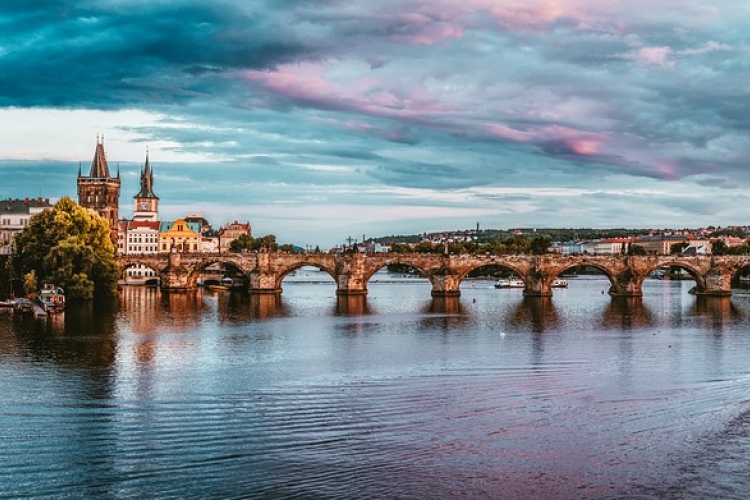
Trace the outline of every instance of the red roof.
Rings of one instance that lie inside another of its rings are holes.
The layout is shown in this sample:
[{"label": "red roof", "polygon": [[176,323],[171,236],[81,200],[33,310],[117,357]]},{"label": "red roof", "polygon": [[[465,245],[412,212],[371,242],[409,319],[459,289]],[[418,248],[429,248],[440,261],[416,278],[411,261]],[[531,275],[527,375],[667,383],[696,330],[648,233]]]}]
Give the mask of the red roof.
[{"label": "red roof", "polygon": [[128,227],[129,229],[144,228],[148,228],[153,229],[158,231],[161,224],[157,221],[148,221],[130,220]]}]

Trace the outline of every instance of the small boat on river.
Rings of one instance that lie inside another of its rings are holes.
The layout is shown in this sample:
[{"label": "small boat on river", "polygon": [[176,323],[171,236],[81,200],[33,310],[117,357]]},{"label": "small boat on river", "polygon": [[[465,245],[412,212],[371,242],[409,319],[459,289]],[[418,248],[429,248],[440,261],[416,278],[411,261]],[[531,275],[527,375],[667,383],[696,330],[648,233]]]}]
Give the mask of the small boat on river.
[{"label": "small boat on river", "polygon": [[517,288],[525,288],[525,283],[520,279],[512,276],[506,279],[500,279],[496,282],[494,286],[496,289]]},{"label": "small boat on river", "polygon": [[551,287],[554,288],[567,288],[568,286],[568,282],[563,279],[557,278],[552,282]]},{"label": "small boat on river", "polygon": [[42,289],[41,289],[37,298],[40,305],[46,313],[51,313],[60,312],[64,310],[65,306],[65,295],[63,289],[52,284],[44,284]]}]

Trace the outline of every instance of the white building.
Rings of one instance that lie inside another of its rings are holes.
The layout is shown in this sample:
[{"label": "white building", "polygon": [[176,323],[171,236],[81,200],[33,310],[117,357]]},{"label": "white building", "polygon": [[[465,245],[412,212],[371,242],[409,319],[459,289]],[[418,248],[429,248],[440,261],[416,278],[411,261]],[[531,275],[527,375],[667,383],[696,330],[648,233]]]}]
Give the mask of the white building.
[{"label": "white building", "polygon": [[13,253],[14,249],[13,242],[15,238],[29,223],[32,217],[41,212],[52,208],[48,198],[27,198],[23,199],[8,199],[0,201],[0,255],[7,255]]}]

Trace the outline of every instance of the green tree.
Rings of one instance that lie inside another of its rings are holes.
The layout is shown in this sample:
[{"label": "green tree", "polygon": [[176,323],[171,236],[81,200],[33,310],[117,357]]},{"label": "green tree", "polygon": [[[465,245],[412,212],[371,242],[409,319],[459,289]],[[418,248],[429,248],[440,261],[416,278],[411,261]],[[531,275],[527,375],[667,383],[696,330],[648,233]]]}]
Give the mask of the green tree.
[{"label": "green tree", "polygon": [[531,246],[529,241],[527,237],[522,235],[515,235],[510,237],[503,242],[506,248],[504,253],[515,254],[528,254],[531,250]]},{"label": "green tree", "polygon": [[275,235],[271,234],[256,238],[246,234],[243,234],[230,243],[229,248],[231,252],[256,251],[263,249],[270,251],[274,251],[278,250],[279,246],[276,242],[276,238]]},{"label": "green tree", "polygon": [[400,243],[396,242],[398,243],[392,243],[390,246],[390,251],[394,253],[408,253],[412,251],[411,247],[406,243]]},{"label": "green tree", "polygon": [[679,243],[675,243],[670,246],[670,254],[678,254],[682,253],[683,250],[688,247],[689,243],[687,242],[677,242]]},{"label": "green tree", "polygon": [[238,253],[244,251],[253,251],[254,239],[251,235],[247,234],[243,234],[230,242],[229,247],[229,251]]},{"label": "green tree", "polygon": [[717,256],[726,255],[729,249],[725,242],[720,239],[711,241],[711,248],[712,254]]},{"label": "green tree", "polygon": [[530,248],[533,253],[539,255],[544,254],[548,252],[549,248],[552,244],[552,237],[548,235],[541,235],[532,239],[530,243]]},{"label": "green tree", "polygon": [[[435,248],[432,243],[431,243],[427,241],[424,241],[419,243],[413,248],[413,252],[422,253],[433,253],[435,250]],[[442,247],[439,249],[442,250]]]},{"label": "green tree", "polygon": [[635,244],[631,244],[629,247],[628,252],[629,255],[647,255],[647,251],[646,250],[643,246]]},{"label": "green tree", "polygon": [[64,288],[70,298],[87,300],[97,296],[110,296],[116,293],[119,271],[107,221],[96,214],[81,207],[68,197],[63,197],[55,204],[52,209],[41,213],[32,218],[29,224],[16,239],[16,252],[13,258],[17,276],[24,276],[33,272],[38,283],[54,283]]}]

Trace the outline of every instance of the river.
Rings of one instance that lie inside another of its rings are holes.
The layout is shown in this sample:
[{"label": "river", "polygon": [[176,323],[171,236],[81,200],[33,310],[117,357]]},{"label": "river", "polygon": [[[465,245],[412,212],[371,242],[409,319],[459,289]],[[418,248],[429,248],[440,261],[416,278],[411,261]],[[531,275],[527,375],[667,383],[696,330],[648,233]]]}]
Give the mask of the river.
[{"label": "river", "polygon": [[608,281],[597,277],[574,278],[551,299],[523,299],[520,290],[495,290],[489,280],[464,281],[461,299],[431,299],[429,282],[380,272],[370,284],[367,299],[336,299],[334,283],[325,273],[303,270],[285,280],[282,298],[207,291],[188,294],[163,294],[153,289],[126,286],[117,301],[69,307],[61,316],[39,321],[0,309],[0,498],[123,498],[474,499],[747,498],[750,481],[746,458],[750,450],[750,294],[720,299],[697,298],[687,293],[693,282],[646,280],[643,300],[616,300],[607,296]]}]

